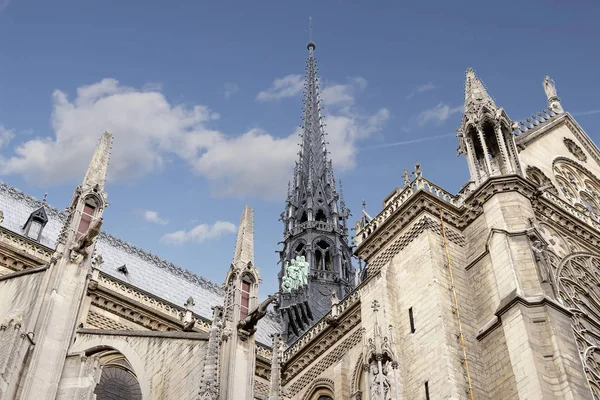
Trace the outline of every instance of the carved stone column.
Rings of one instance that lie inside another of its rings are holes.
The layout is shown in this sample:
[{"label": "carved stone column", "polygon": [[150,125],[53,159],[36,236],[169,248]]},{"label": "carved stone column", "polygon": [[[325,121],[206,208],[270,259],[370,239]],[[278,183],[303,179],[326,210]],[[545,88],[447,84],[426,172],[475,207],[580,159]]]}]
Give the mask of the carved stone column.
[{"label": "carved stone column", "polygon": [[488,174],[488,178],[492,176],[492,166],[490,160],[490,155],[489,150],[485,141],[485,138],[483,132],[479,126],[477,126],[478,137],[480,141],[481,146],[483,150],[484,156],[484,160],[487,170]]},{"label": "carved stone column", "polygon": [[506,173],[512,173],[513,171],[512,162],[511,162],[504,138],[500,123],[497,120],[494,124],[494,129],[498,143],[504,165],[506,169]]}]

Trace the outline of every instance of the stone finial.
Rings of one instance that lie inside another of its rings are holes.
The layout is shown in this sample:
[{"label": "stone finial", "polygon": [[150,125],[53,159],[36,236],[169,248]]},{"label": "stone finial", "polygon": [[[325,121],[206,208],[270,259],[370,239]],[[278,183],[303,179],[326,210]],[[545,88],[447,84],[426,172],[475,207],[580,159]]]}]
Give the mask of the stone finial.
[{"label": "stone finial", "polygon": [[184,305],[186,309],[191,309],[195,304],[193,297],[190,296],[187,300]]},{"label": "stone finial", "polygon": [[484,85],[476,75],[472,68],[468,68],[466,72],[465,93],[465,112],[471,111],[476,112],[481,106],[486,105],[491,108],[495,109],[497,108],[494,101],[488,93]]},{"label": "stone finial", "polygon": [[246,206],[242,214],[239,225],[234,258],[233,265],[239,268],[248,265],[249,263],[254,264],[254,246],[253,223],[253,208]]},{"label": "stone finial", "polygon": [[113,139],[113,135],[109,132],[105,132],[99,140],[99,141],[83,181],[83,185],[89,187],[98,187],[99,191],[103,191],[106,179]]},{"label": "stone finial", "polygon": [[403,180],[404,178],[404,187],[406,187],[410,186],[410,177],[408,169],[404,169]]},{"label": "stone finial", "polygon": [[217,400],[219,396],[219,359],[221,334],[223,313],[223,308],[216,305],[213,309],[213,318],[211,327],[209,333],[209,338],[206,351],[202,375],[200,381],[199,399]]},{"label": "stone finial", "polygon": [[378,312],[380,305],[378,301],[379,300],[374,300],[372,303],[371,309],[372,308],[374,312]]},{"label": "stone finial", "polygon": [[559,97],[557,96],[557,92],[556,88],[555,83],[548,75],[544,79],[543,84],[544,90],[546,94],[547,98],[548,104],[549,109],[555,113],[558,114],[564,113]]},{"label": "stone finial", "polygon": [[416,163],[415,166],[415,171],[414,173],[416,178],[418,179],[422,178],[422,172],[420,163]]}]

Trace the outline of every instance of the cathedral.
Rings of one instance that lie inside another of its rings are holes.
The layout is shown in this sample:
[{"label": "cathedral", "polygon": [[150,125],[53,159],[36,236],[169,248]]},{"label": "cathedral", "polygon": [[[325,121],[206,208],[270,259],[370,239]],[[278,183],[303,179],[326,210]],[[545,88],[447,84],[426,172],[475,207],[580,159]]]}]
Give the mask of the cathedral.
[{"label": "cathedral", "polygon": [[458,151],[470,169],[464,185],[456,195],[429,181],[419,164],[399,178],[376,215],[363,208],[357,221],[349,224],[350,213],[327,151],[315,57],[316,44],[309,42],[300,148],[281,217],[283,232],[278,292],[259,300],[260,266],[254,263],[253,209],[242,210],[233,260],[221,284],[214,283],[102,230],[108,195],[105,187],[113,134],[103,133],[81,184],[75,188],[70,204],[61,211],[4,183],[0,184],[0,400],[225,400],[576,399],[600,399],[600,151],[570,114],[564,111],[553,81],[547,76],[542,83],[548,105],[522,122],[513,121],[491,96],[472,68],[466,71],[464,112],[457,133]]}]

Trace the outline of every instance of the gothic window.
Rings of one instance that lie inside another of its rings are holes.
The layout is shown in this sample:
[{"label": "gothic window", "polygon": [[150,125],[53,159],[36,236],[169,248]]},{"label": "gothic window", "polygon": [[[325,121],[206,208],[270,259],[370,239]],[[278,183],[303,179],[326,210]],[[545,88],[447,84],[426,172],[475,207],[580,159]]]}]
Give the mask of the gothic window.
[{"label": "gothic window", "polygon": [[321,270],[332,271],[332,260],[330,248],[329,244],[325,240],[320,240],[316,245],[315,256],[316,268]]},{"label": "gothic window", "polygon": [[308,219],[306,211],[305,210],[302,214],[300,221],[300,223],[308,222],[307,221]]},{"label": "gothic window", "polygon": [[327,395],[323,395],[319,396],[318,400],[333,400],[333,398]]},{"label": "gothic window", "polygon": [[575,335],[576,343],[584,364],[584,370],[595,398],[600,400],[600,303],[596,301],[600,296],[600,257],[586,254],[576,254],[565,259],[557,271],[557,285],[559,298],[564,305],[573,311],[572,326]]},{"label": "gothic window", "polygon": [[305,244],[301,242],[301,243],[298,244],[295,249],[295,256],[306,256],[306,253]]},{"label": "gothic window", "polygon": [[555,163],[554,169],[555,178],[561,191],[567,200],[579,209],[586,210],[594,217],[600,218],[600,183],[593,175],[583,168],[579,167],[572,162],[560,160]]},{"label": "gothic window", "polygon": [[90,202],[85,204],[81,217],[76,236],[78,238],[85,233],[86,233],[90,226],[94,216],[96,206]]},{"label": "gothic window", "polygon": [[250,303],[250,284],[246,281],[242,281],[241,284],[241,300],[240,315],[240,319],[244,319],[248,315]]},{"label": "gothic window", "polygon": [[319,209],[316,214],[315,219],[316,221],[323,222],[327,222],[327,218],[323,210],[321,209]]},{"label": "gothic window", "polygon": [[142,400],[142,395],[140,386],[135,376],[130,370],[124,361],[108,364],[103,367],[99,383],[96,387],[94,392],[96,400]]}]

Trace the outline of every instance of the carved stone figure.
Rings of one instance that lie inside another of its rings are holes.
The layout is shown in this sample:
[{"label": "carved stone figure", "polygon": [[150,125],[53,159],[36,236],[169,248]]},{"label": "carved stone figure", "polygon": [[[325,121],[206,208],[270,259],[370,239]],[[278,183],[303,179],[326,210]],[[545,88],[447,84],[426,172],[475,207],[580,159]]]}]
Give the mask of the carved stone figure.
[{"label": "carved stone figure", "polygon": [[308,279],[309,263],[306,261],[304,256],[299,256],[289,262],[285,262],[285,274],[282,278],[282,284],[281,289],[283,293],[289,293],[293,290],[296,290],[307,285],[308,283]]},{"label": "carved stone figure", "polygon": [[237,326],[238,330],[243,330],[247,332],[251,335],[256,331],[258,322],[261,319],[266,315],[268,306],[273,302],[277,300],[277,296],[271,294],[267,299],[260,304],[253,310],[244,319],[239,322]]},{"label": "carved stone figure", "polygon": [[557,97],[557,93],[554,81],[548,76],[547,75],[544,79],[543,84],[544,89],[548,99],[550,99],[554,97]]},{"label": "carved stone figure", "polygon": [[94,220],[91,225],[88,229],[74,244],[73,249],[79,252],[83,251],[94,243],[96,238],[100,232],[102,227],[103,219],[99,218]]}]

